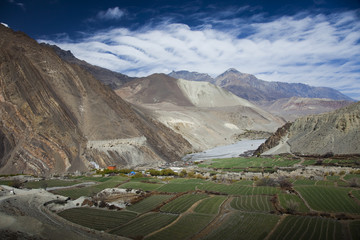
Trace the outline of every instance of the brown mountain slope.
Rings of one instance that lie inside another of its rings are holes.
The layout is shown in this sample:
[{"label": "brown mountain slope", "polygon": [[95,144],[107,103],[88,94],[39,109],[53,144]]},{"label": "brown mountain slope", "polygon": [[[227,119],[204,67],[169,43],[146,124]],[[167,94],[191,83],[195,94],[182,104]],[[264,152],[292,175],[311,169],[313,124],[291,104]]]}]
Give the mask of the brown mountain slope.
[{"label": "brown mountain slope", "polygon": [[65,171],[86,170],[94,163],[104,167],[109,164],[115,164],[119,166],[130,166],[148,164],[157,164],[161,162],[179,160],[184,153],[191,150],[189,143],[180,136],[158,122],[148,117],[138,110],[133,108],[91,75],[76,65],[72,65],[61,60],[52,49],[40,45],[23,33],[16,33],[0,24],[0,173],[19,173],[46,174]]},{"label": "brown mountain slope", "polygon": [[256,102],[257,105],[275,115],[281,116],[288,121],[293,121],[298,118],[303,116],[323,113],[328,112],[344,107],[353,103],[353,101],[341,100],[337,100],[318,98],[305,98],[294,97],[290,98],[285,98],[272,101]]},{"label": "brown mountain slope", "polygon": [[183,136],[193,145],[196,150],[205,150],[216,146],[234,143],[245,133],[273,132],[285,122],[282,119],[275,117],[244,99],[242,99],[223,89],[207,82],[197,82],[184,80],[180,79],[178,80],[162,74],[156,74],[148,77],[129,82],[116,91],[120,96],[130,102],[141,106],[147,109],[152,116],[167,126]]},{"label": "brown mountain slope", "polygon": [[358,102],[329,113],[308,116],[297,119],[290,127],[287,132],[283,132],[278,138],[277,142],[280,143],[276,146],[259,146],[263,150],[259,153],[270,154],[277,154],[285,151],[300,155],[325,155],[329,153],[337,155],[356,154],[360,154],[360,102]]}]

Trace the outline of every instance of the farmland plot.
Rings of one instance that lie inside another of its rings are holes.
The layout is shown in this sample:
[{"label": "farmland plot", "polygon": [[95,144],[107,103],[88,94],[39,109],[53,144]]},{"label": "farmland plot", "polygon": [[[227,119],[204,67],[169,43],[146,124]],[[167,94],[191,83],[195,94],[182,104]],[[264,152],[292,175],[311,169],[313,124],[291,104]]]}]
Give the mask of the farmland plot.
[{"label": "farmland plot", "polygon": [[179,214],[177,213],[182,213],[186,211],[188,209],[195,203],[200,200],[209,197],[205,194],[186,194],[168,203],[162,207],[161,208],[160,210],[163,212],[174,213]]},{"label": "farmland plot", "polygon": [[157,189],[157,191],[162,192],[168,192],[172,193],[179,192],[193,191],[196,190],[196,185],[197,187],[198,183],[189,183],[183,182],[185,183],[172,183],[166,184],[161,187]]},{"label": "farmland plot", "polygon": [[295,188],[313,209],[326,212],[343,212],[356,214],[360,214],[360,207],[355,201],[355,200],[349,197],[348,192],[352,189],[348,188],[325,187],[307,186],[300,186]]},{"label": "farmland plot", "polygon": [[126,208],[127,210],[132,211],[139,213],[144,213],[149,211],[153,209],[159,205],[166,200],[174,196],[175,195],[153,195],[131,206]]},{"label": "farmland plot", "polygon": [[175,214],[161,213],[157,213],[153,212],[148,214],[147,214],[140,217],[119,228],[113,229],[110,233],[122,236],[135,238],[136,237],[143,237],[166,226],[175,220],[179,216]]},{"label": "farmland plot", "polygon": [[245,213],[237,211],[232,211],[222,222],[219,226],[206,236],[204,239],[215,239],[213,240],[224,239],[228,240],[237,239],[242,239],[246,240],[251,239],[264,239],[272,229],[275,225],[279,219],[279,216],[267,214],[255,213]]},{"label": "farmland plot", "polygon": [[299,212],[309,212],[309,210],[306,206],[302,199],[298,196],[293,194],[288,194],[280,193],[278,196],[280,204],[282,208],[287,209],[290,201],[296,202],[298,205],[298,206],[295,210]]},{"label": "farmland plot", "polygon": [[223,184],[222,184],[209,183],[198,186],[198,189],[206,190],[232,195],[254,195],[267,194],[269,195],[278,193],[279,191],[277,188],[264,186],[254,187],[246,185],[242,185],[234,183],[234,184],[227,185]]},{"label": "farmland plot", "polygon": [[216,214],[219,212],[219,208],[226,198],[225,196],[212,196],[214,197],[210,197],[203,200],[194,210],[196,213],[211,214]]},{"label": "farmland plot", "polygon": [[212,215],[203,214],[195,213],[187,214],[181,217],[177,222],[170,226],[155,234],[150,236],[145,239],[157,240],[155,239],[164,240],[162,239],[180,240],[187,239],[200,231],[209,224],[209,222],[213,219]]},{"label": "farmland plot", "polygon": [[316,240],[321,239],[332,239],[336,240],[339,239],[343,239],[341,225],[338,221],[331,219],[317,217],[299,216],[287,216],[281,223],[273,233],[270,237],[270,240],[284,239],[288,240],[289,239],[306,239],[304,240],[312,239]]},{"label": "farmland plot", "polygon": [[349,224],[350,232],[350,233],[352,237],[352,239],[359,239],[360,237],[360,220],[356,220],[358,221],[353,221]]},{"label": "farmland plot", "polygon": [[237,210],[247,211],[254,212],[269,212],[274,209],[270,201],[271,196],[256,195],[252,195],[250,196],[240,196],[233,199],[231,203],[231,207]]},{"label": "farmland plot", "polygon": [[122,225],[135,218],[137,215],[136,213],[127,211],[114,211],[104,210],[89,208],[73,208],[60,212],[58,215],[74,223],[90,228],[98,230],[104,230],[111,229],[118,226]]}]

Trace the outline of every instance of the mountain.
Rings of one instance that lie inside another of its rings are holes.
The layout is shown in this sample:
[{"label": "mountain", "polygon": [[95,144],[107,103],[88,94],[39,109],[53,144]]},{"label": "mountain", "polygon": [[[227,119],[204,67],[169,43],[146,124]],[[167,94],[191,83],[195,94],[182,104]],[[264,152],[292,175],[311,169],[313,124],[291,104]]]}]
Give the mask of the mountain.
[{"label": "mountain", "polygon": [[180,71],[173,71],[167,75],[177,79],[182,79],[194,81],[204,81],[212,83],[215,83],[215,79],[214,79],[209,75],[205,73],[191,72],[184,70]]},{"label": "mountain", "polygon": [[117,89],[118,88],[125,83],[135,79],[126,75],[109,70],[98,66],[92,65],[88,63],[85,61],[77,59],[70,51],[66,51],[62,49],[55,45],[51,45],[43,43],[40,44],[46,46],[47,46],[52,48],[59,57],[63,60],[69,63],[76,64],[78,65],[93,75],[94,77],[102,82],[106,85],[113,89]]},{"label": "mountain", "polygon": [[155,165],[178,160],[187,152],[192,150],[191,145],[181,136],[135,107],[126,102],[77,64],[71,64],[59,58],[52,48],[42,45],[20,32],[15,32],[10,29],[0,25],[0,155],[0,174],[22,173],[40,175],[78,171],[87,171],[94,165],[105,167],[109,165],[116,165],[122,167],[145,165]]},{"label": "mountain", "polygon": [[257,102],[257,105],[275,115],[283,117],[286,121],[293,121],[298,118],[303,116],[323,113],[326,112],[330,112],[337,109],[344,107],[353,103],[353,101],[341,100],[336,100],[320,98],[307,98],[294,97],[290,98],[286,98],[270,101]]},{"label": "mountain", "polygon": [[259,148],[256,153],[271,154],[277,154],[285,152],[289,152],[298,155],[337,155],[360,154],[360,102],[358,102],[329,113],[308,116],[297,119],[291,126],[288,126],[282,130],[278,130],[276,134],[271,137],[261,146]]},{"label": "mountain", "polygon": [[257,79],[256,77],[250,74],[241,73],[235,69],[230,69],[215,78],[216,84],[217,85],[224,88],[238,96],[254,102],[263,101],[271,101],[283,98],[299,97],[306,98],[324,98],[336,100],[342,100],[353,101],[352,99],[344,95],[338,91],[331,88],[323,87],[313,87],[305,84],[297,83],[269,82]]},{"label": "mountain", "polygon": [[154,74],[147,77],[137,79],[123,85],[116,93],[126,100],[140,107],[145,109],[155,118],[187,139],[197,151],[208,149],[216,146],[234,143],[247,133],[247,136],[263,135],[263,137],[268,136],[284,123],[282,119],[275,117],[246,100],[238,97],[226,90],[207,82],[198,82],[172,78],[172,77],[162,74]]}]

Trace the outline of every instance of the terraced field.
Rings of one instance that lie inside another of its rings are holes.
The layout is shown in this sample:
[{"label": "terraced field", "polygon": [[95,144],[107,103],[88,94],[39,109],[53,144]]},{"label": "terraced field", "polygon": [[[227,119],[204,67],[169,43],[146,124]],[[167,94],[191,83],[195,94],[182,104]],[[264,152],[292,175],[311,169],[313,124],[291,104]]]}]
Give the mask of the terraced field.
[{"label": "terraced field", "polygon": [[266,194],[270,195],[271,194],[275,194],[279,192],[279,189],[278,189],[274,187],[268,187],[264,186],[254,187],[246,185],[237,184],[237,183],[227,185],[223,184],[209,183],[205,183],[207,184],[199,185],[197,188],[201,190],[205,190],[210,191],[217,192],[225,194],[234,195],[255,195]]},{"label": "terraced field", "polygon": [[270,240],[293,239],[308,239],[312,239],[316,240],[321,239],[333,239],[335,240],[340,239],[344,239],[344,236],[342,234],[342,227],[340,222],[330,219],[322,218],[318,217],[296,216],[287,216],[281,223],[270,237]]},{"label": "terraced field", "polygon": [[207,235],[204,239],[209,239],[213,240],[224,239],[230,240],[235,239],[245,239],[243,240],[252,239],[264,239],[274,227],[279,219],[279,216],[275,215],[255,213],[247,213],[236,211],[232,211],[224,218],[220,225]]},{"label": "terraced field", "polygon": [[140,189],[144,191],[154,191],[162,187],[163,185],[164,184],[152,183],[148,183],[138,182],[132,181],[134,182],[127,182],[123,184],[122,183],[119,187],[123,188]]},{"label": "terraced field", "polygon": [[124,224],[135,218],[137,215],[136,213],[127,211],[115,211],[103,210],[91,208],[72,208],[59,213],[60,216],[70,221],[83,226],[94,229],[99,230],[106,230],[111,229]]},{"label": "terraced field", "polygon": [[328,212],[342,212],[358,214],[360,213],[360,205],[356,203],[356,201],[348,196],[349,191],[351,190],[350,188],[328,187],[304,186],[297,186],[295,188],[308,203],[312,208],[319,211]]},{"label": "terraced field", "polygon": [[290,207],[291,201],[296,203],[297,205],[294,210],[300,212],[309,212],[309,210],[302,199],[298,196],[294,194],[279,193],[278,196],[279,202],[281,207],[286,210],[287,209]]},{"label": "terraced field", "polygon": [[155,208],[163,202],[169,199],[175,195],[153,195],[127,208],[128,211],[133,211],[139,213],[144,213],[154,209]]},{"label": "terraced field", "polygon": [[233,199],[231,203],[231,207],[237,210],[252,212],[269,212],[273,210],[275,210],[274,209],[270,201],[271,197],[270,196],[258,195],[252,195],[250,196],[240,196]]},{"label": "terraced field", "polygon": [[161,213],[157,213],[153,212],[142,216],[133,221],[131,221],[127,224],[119,228],[116,228],[110,231],[110,233],[118,235],[123,236],[134,238],[138,238],[143,237],[162,228],[166,226],[179,217],[175,214]]},{"label": "terraced field", "polygon": [[219,208],[222,203],[224,202],[227,197],[223,196],[213,196],[208,198],[207,198],[200,202],[200,203],[194,210],[194,212],[198,213],[209,214],[216,214],[219,212]]},{"label": "terraced field", "polygon": [[195,213],[190,213],[192,214],[187,214],[181,217],[177,222],[170,226],[146,238],[150,240],[157,240],[157,239],[161,240],[165,239],[180,240],[187,239],[195,234],[208,225],[213,218],[213,216],[211,215]]},{"label": "terraced field", "polygon": [[182,196],[178,198],[177,198],[169,203],[168,203],[159,209],[161,210],[159,211],[164,212],[177,214],[185,212],[188,209],[195,203],[200,200],[208,197],[208,195],[204,194],[186,194]]}]

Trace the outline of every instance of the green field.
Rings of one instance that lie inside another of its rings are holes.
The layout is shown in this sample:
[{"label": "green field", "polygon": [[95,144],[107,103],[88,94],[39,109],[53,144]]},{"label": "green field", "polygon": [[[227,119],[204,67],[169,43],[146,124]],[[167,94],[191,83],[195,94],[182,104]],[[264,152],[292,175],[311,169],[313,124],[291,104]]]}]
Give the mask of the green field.
[{"label": "green field", "polygon": [[250,168],[262,168],[285,167],[289,167],[300,162],[300,160],[296,159],[297,160],[280,157],[268,158],[250,157],[248,158],[235,158],[215,159],[209,160],[204,163],[199,165],[199,167],[208,168],[221,169],[225,169],[228,171]]},{"label": "green field", "polygon": [[208,198],[207,198],[200,202],[200,203],[194,210],[194,212],[198,213],[209,214],[216,214],[219,212],[219,208],[221,204],[225,201],[226,197],[224,196],[213,196]]},{"label": "green field", "polygon": [[246,185],[236,184],[238,183],[228,184],[218,184],[209,182],[209,183],[204,184],[198,186],[198,189],[210,191],[215,192],[232,195],[251,195],[266,194],[270,195],[271,194],[275,194],[279,192],[279,189],[278,189],[274,187],[270,187],[264,186],[254,187]]},{"label": "green field", "polygon": [[175,214],[159,213],[150,213],[140,217],[129,223],[119,228],[114,229],[110,231],[110,233],[122,236],[137,238],[143,237],[166,226],[179,217]]},{"label": "green field", "polygon": [[121,188],[142,189],[140,190],[147,191],[153,191],[159,189],[164,184],[152,183],[147,183],[132,181],[134,182],[127,182],[119,186]]},{"label": "green field", "polygon": [[103,210],[91,208],[72,208],[59,213],[60,216],[70,221],[83,226],[94,229],[99,230],[105,230],[114,228],[124,224],[135,218],[137,215],[136,213],[127,211],[115,211]]},{"label": "green field", "polygon": [[127,208],[128,211],[133,211],[139,213],[144,213],[149,211],[152,210],[163,202],[169,199],[175,195],[153,195]]},{"label": "green field", "polygon": [[304,202],[299,196],[292,194],[281,193],[278,195],[279,203],[280,201],[280,206],[286,210],[289,206],[290,208],[291,201],[294,202],[296,202],[297,208],[296,206],[295,211],[300,212],[309,212],[309,210],[306,206]]},{"label": "green field", "polygon": [[252,195],[248,196],[243,196],[235,197],[231,202],[231,207],[237,210],[252,212],[269,212],[273,210],[275,210],[274,209],[270,201],[271,196],[257,195]]},{"label": "green field", "polygon": [[278,227],[270,237],[270,240],[287,239],[285,240],[292,239],[312,239],[316,240],[321,239],[332,239],[336,240],[339,239],[343,239],[342,232],[341,224],[339,222],[332,219],[329,219],[317,217],[295,216],[287,216],[281,223]]},{"label": "green field", "polygon": [[213,217],[212,215],[201,214],[197,213],[190,213],[192,214],[187,214],[183,216],[174,224],[155,234],[150,236],[145,239],[157,240],[157,239],[161,240],[165,239],[178,240],[188,239],[209,224]]},{"label": "green field", "polygon": [[23,187],[33,189],[42,188],[55,187],[66,186],[70,186],[81,183],[81,181],[75,180],[63,180],[55,179],[51,179],[49,180],[31,181],[25,183]]},{"label": "green field", "polygon": [[296,186],[295,188],[309,204],[311,208],[319,211],[330,212],[342,212],[360,214],[360,205],[356,203],[354,199],[351,199],[348,195],[350,188],[330,187],[303,186]]},{"label": "green field", "polygon": [[159,209],[163,212],[173,213],[177,214],[185,212],[187,210],[194,204],[198,201],[207,197],[209,197],[205,194],[185,194],[168,203]]},{"label": "green field", "polygon": [[272,229],[275,225],[279,219],[279,216],[275,215],[256,213],[247,213],[236,211],[232,211],[226,216],[219,226],[218,226],[203,239],[211,239],[215,240],[222,239],[230,240],[234,239],[245,239],[243,240],[252,239],[264,239]]}]

